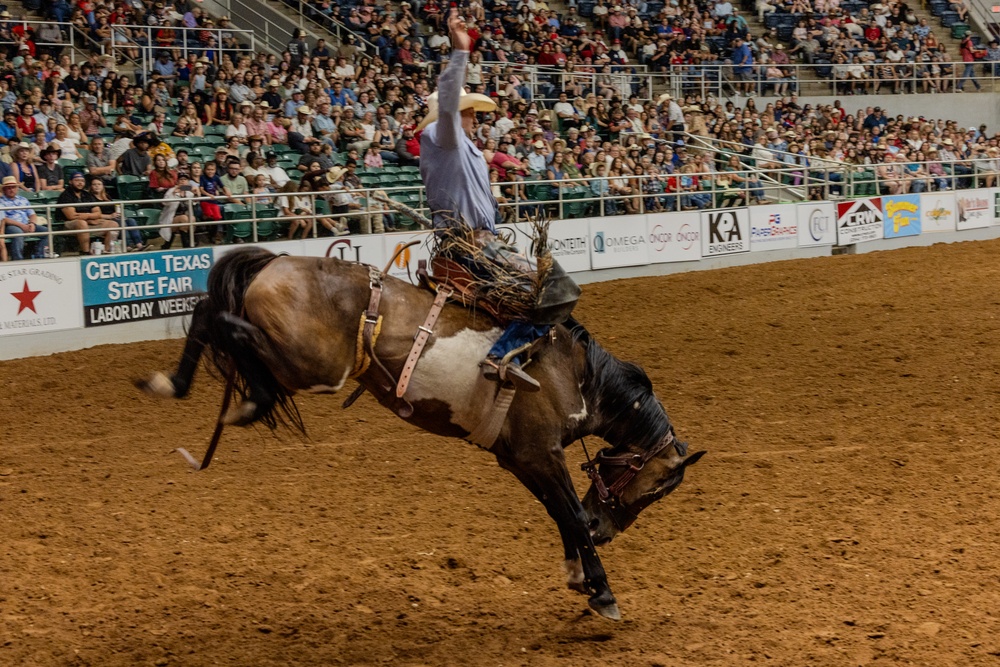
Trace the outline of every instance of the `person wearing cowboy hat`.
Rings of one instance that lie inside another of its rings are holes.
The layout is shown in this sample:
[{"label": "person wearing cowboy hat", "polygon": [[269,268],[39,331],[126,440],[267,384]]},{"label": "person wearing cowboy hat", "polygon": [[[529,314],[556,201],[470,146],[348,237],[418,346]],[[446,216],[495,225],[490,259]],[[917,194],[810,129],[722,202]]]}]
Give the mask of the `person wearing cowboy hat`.
[{"label": "person wearing cowboy hat", "polygon": [[132,147],[125,151],[118,160],[116,166],[119,175],[140,176],[147,176],[152,170],[152,159],[149,153],[149,148],[159,144],[159,140],[150,132],[141,132],[132,139]]},{"label": "person wearing cowboy hat", "polygon": [[39,186],[39,191],[62,191],[64,188],[64,174],[62,166],[57,163],[62,154],[61,148],[53,144],[50,144],[42,150],[40,156],[43,162],[37,166],[37,171],[40,179]]},{"label": "person wearing cowboy hat", "polygon": [[[499,216],[498,204],[492,193],[488,168],[482,153],[470,139],[475,129],[477,111],[488,112],[497,109],[492,99],[484,95],[465,92],[462,87],[467,68],[472,41],[457,8],[452,7],[447,22],[451,37],[452,51],[448,66],[438,79],[438,91],[428,99],[428,112],[418,128],[424,130],[420,140],[420,167],[428,205],[431,211],[435,228],[441,230],[463,224],[472,229],[477,239],[486,239],[486,246],[495,243],[496,223]],[[525,391],[538,391],[539,383],[522,369],[517,359],[504,362],[508,354],[548,332],[552,322],[513,321],[489,351],[481,366],[484,377],[489,380],[504,383],[508,382]]]},{"label": "person wearing cowboy hat", "polygon": [[[6,235],[10,235],[10,258],[14,260],[24,259],[25,236],[40,235],[39,240],[32,257],[39,258],[50,256],[48,251],[47,220],[43,217],[37,216],[29,201],[19,194],[19,180],[14,176],[6,176],[0,182],[0,210],[0,227]],[[6,261],[8,256],[4,247],[0,253],[0,260]],[[3,242],[0,246],[6,246]]]},{"label": "person wearing cowboy hat", "polygon": [[683,134],[686,130],[686,126],[683,112],[681,108],[669,93],[665,93],[658,98],[661,114],[660,126],[666,128],[671,136],[665,138],[670,141],[674,141],[683,138]]}]

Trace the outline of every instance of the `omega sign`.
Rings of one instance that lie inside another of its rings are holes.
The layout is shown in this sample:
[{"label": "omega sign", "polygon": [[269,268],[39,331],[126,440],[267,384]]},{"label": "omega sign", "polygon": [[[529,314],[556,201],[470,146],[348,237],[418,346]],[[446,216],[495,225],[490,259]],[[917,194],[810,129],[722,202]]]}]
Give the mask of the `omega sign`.
[{"label": "omega sign", "polygon": [[648,235],[646,216],[639,215],[616,218],[596,218],[591,220],[590,230],[591,248],[591,262],[593,268],[606,268],[647,264],[649,260]]},{"label": "omega sign", "polygon": [[748,210],[744,208],[702,212],[702,256],[707,257],[719,256],[746,252],[750,251],[750,222]]}]

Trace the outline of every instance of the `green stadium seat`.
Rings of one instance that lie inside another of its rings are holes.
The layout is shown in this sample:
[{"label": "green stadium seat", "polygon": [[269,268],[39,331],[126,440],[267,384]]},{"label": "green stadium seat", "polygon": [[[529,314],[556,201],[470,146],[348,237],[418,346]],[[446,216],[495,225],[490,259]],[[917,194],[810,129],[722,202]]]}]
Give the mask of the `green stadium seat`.
[{"label": "green stadium seat", "polygon": [[127,175],[120,175],[117,180],[117,187],[119,196],[125,200],[139,200],[147,198],[148,179],[144,177],[131,176]]}]

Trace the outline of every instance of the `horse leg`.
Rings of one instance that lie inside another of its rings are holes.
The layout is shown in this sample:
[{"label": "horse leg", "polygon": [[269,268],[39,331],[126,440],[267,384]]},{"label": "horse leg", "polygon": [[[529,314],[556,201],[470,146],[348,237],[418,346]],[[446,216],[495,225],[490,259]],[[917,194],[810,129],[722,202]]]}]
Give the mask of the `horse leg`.
[{"label": "horse leg", "polygon": [[[538,456],[538,451],[531,452],[535,456],[526,456],[515,453],[497,455],[500,465],[511,472],[538,498],[557,525],[563,540],[568,576],[568,587],[590,593],[588,605],[602,616],[614,620],[620,620],[620,614],[616,601],[607,581],[607,576],[594,545],[587,522],[587,516],[576,492],[566,466],[562,448],[544,449],[544,456]],[[582,578],[577,574],[582,566]]]},{"label": "horse leg", "polygon": [[152,396],[163,398],[184,398],[189,391],[197,366],[208,340],[209,322],[211,318],[208,299],[203,299],[195,305],[181,360],[175,373],[169,376],[161,372],[156,372],[147,379],[135,381],[136,388]]}]

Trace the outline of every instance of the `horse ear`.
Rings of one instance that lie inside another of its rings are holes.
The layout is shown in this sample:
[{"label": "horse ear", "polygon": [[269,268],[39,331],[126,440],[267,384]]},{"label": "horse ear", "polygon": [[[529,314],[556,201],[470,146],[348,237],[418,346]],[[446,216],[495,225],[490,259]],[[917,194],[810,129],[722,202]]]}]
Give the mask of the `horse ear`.
[{"label": "horse ear", "polygon": [[697,462],[703,456],[708,452],[705,451],[699,451],[686,458],[684,461],[684,466],[687,467]]}]

